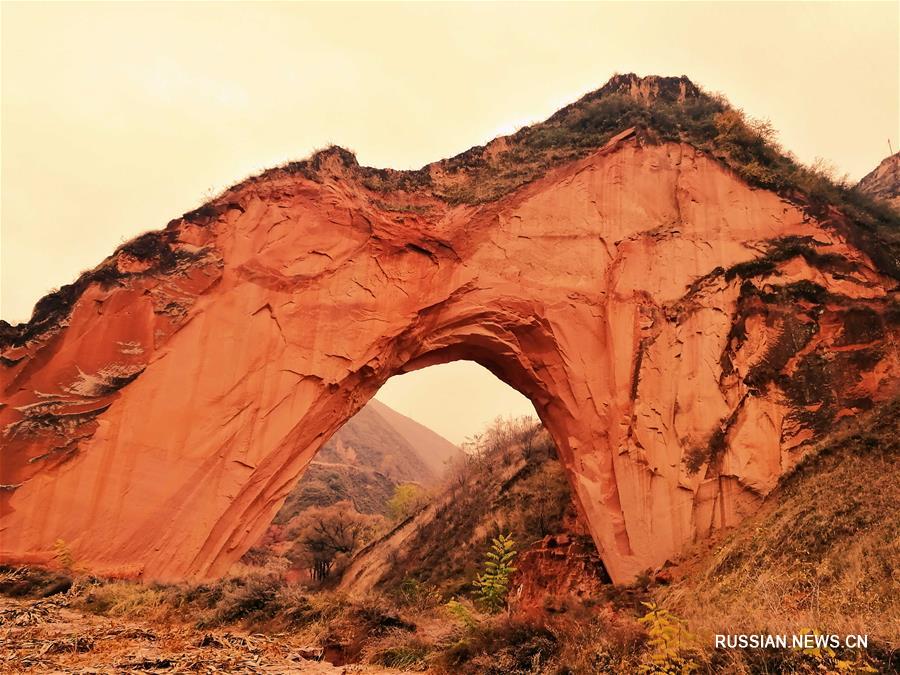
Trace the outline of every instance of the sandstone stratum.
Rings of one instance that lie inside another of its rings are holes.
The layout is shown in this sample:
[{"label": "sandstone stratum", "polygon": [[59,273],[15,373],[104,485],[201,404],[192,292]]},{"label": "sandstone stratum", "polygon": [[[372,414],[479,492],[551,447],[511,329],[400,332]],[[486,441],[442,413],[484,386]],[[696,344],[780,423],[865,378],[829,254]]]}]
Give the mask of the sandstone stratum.
[{"label": "sandstone stratum", "polygon": [[540,124],[412,172],[362,168],[348,151],[334,147],[239,183],[208,204],[126,244],[74,283],[40,300],[29,324],[0,324],[0,484],[0,562],[52,564],[63,554],[89,572],[156,580],[220,576],[260,537],[318,449],[395,374],[458,359],[472,359],[530,398],[557,446],[582,515],[613,581],[624,582],[675,557],[685,546],[751,514],[778,482],[833,424],[896,395],[898,379],[897,221],[854,198],[836,204],[790,183],[792,161],[775,152],[720,99],[705,94],[686,79],[621,76]]}]

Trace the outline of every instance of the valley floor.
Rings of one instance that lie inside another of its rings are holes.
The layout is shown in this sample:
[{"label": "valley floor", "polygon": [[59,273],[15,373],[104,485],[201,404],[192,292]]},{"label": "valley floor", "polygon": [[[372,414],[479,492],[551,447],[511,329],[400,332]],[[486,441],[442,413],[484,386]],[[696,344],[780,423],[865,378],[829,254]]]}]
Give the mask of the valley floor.
[{"label": "valley floor", "polygon": [[374,675],[401,671],[368,665],[334,666],[320,659],[321,650],[311,646],[298,634],[252,634],[239,629],[219,630],[203,630],[186,623],[159,623],[101,616],[67,607],[65,596],[37,600],[0,598],[0,672],[7,673],[208,673],[302,673],[332,675],[356,673]]}]

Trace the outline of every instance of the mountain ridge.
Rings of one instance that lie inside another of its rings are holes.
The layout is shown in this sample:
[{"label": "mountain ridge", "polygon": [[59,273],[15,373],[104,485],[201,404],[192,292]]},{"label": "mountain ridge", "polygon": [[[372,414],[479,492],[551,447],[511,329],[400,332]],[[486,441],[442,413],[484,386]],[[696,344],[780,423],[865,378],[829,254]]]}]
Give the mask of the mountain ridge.
[{"label": "mountain ridge", "polygon": [[462,458],[463,452],[454,444],[427,426],[397,411],[378,399],[374,397],[369,403],[387,423],[406,439],[409,444],[416,450],[420,459],[436,477],[441,477],[451,462]]},{"label": "mountain ridge", "polygon": [[[448,159],[435,160],[416,170],[362,167],[351,151],[333,144],[303,160],[289,162],[234,184],[212,200],[168,223],[165,229],[147,232],[122,245],[98,266],[81,274],[73,283],[67,284],[37,300],[30,320],[14,325],[0,318],[0,349],[20,346],[49,330],[66,316],[89,284],[111,285],[135,274],[172,271],[194,254],[171,249],[168,233],[181,222],[203,227],[232,209],[244,210],[235,198],[244,188],[264,182],[276,182],[295,173],[318,182],[326,172],[355,175],[373,192],[406,192],[430,185],[433,196],[453,204],[478,204],[484,197],[458,176],[485,167],[497,169],[489,162],[510,154],[510,144],[549,152],[550,161],[515,169],[513,177],[489,194],[496,199],[555,167],[582,157],[604,145],[632,125],[640,142],[685,141],[709,153],[750,183],[774,190],[812,215],[831,218],[886,272],[900,281],[900,215],[869,200],[861,200],[863,192],[837,187],[829,177],[803,167],[772,144],[772,134],[762,136],[739,120],[734,121],[743,155],[739,158],[713,151],[718,140],[712,116],[733,110],[723,98],[709,94],[685,77],[640,76],[631,73],[613,76],[605,85],[564,107],[543,122],[525,127],[480,146],[476,145]],[[571,120],[591,105],[613,102],[613,116],[607,110],[602,124],[594,129],[582,119]],[[429,204],[412,202],[399,205],[381,204],[386,210],[428,216]],[[694,104],[686,130],[672,119],[672,105]],[[121,254],[134,261],[124,269],[111,263]],[[848,214],[828,210],[828,202],[839,202]],[[760,159],[777,166],[772,170],[760,165]],[[803,180],[799,189],[790,182]],[[653,117],[665,109],[666,115]]]},{"label": "mountain ridge", "polygon": [[350,501],[359,513],[387,515],[387,504],[397,486],[404,483],[415,483],[429,488],[439,483],[449,462],[462,457],[462,451],[432,430],[410,418],[398,413],[382,402],[372,399],[325,443],[311,462],[308,469],[288,495],[273,522],[277,524],[285,523],[307,508],[329,506],[342,501]]},{"label": "mountain ridge", "polygon": [[885,158],[878,166],[860,180],[857,185],[857,189],[875,198],[882,200],[891,206],[895,211],[900,212],[900,151]]}]

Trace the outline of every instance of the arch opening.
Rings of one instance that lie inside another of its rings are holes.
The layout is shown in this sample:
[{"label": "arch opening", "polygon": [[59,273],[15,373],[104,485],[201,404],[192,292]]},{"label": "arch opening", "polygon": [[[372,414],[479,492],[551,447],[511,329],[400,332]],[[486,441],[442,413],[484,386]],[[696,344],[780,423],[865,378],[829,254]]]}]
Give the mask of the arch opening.
[{"label": "arch opening", "polygon": [[[539,546],[547,536],[573,536],[593,550],[583,522],[579,519],[568,479],[551,440],[536,417],[532,402],[474,361],[455,361],[401,372],[386,383],[371,400],[319,448],[261,538],[230,572],[246,573],[271,567],[288,569],[290,579],[315,586],[337,584],[353,558],[369,541],[378,540],[375,556],[390,549],[392,557],[402,554],[391,548],[397,527],[428,551],[479,536],[512,533],[523,549]],[[429,534],[436,518],[457,523],[450,541]],[[459,557],[458,565],[472,562],[452,545],[440,558]],[[457,492],[460,484],[483,493],[479,500]],[[440,580],[441,570],[419,571]],[[393,569],[384,569],[384,583],[389,583]],[[414,556],[396,569],[416,565]],[[407,519],[415,515],[418,523],[412,527]],[[358,581],[348,589],[359,593]],[[455,445],[435,432],[451,437]],[[361,584],[372,580],[367,573]]]},{"label": "arch opening", "polygon": [[[328,386],[327,394],[314,403],[281,444],[288,459],[272,467],[272,478],[264,493],[271,505],[267,511],[259,511],[256,521],[239,531],[232,530],[224,550],[248,549],[250,536],[258,537],[275,517],[300,475],[335,434],[367,405],[392,378],[424,373],[431,368],[457,363],[475,363],[527,400],[558,448],[561,462],[565,468],[579,514],[587,523],[569,453],[565,406],[559,404],[542,384],[539,372],[553,369],[549,362],[556,350],[547,349],[551,341],[543,333],[548,325],[531,317],[508,312],[499,317],[483,311],[455,313],[451,310],[444,313],[455,318],[450,322],[433,321],[428,333],[411,340],[409,335],[402,335],[385,345],[380,335],[375,358],[346,373],[344,378]],[[209,574],[220,575],[231,561],[223,557],[209,561]],[[221,518],[221,523],[234,523],[238,517],[238,511]],[[236,500],[228,508],[234,510],[241,500]]]},{"label": "arch opening", "polygon": [[498,417],[538,417],[530,400],[477,362],[466,360],[458,360],[401,372],[390,378],[375,394],[374,399],[436,432],[458,446],[477,433]]}]

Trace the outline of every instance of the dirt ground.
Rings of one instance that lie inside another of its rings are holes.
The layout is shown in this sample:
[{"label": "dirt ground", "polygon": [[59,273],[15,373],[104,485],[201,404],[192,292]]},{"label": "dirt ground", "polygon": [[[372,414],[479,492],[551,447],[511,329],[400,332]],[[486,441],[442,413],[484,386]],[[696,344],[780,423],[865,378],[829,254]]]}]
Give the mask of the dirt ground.
[{"label": "dirt ground", "polygon": [[248,634],[233,630],[202,630],[189,625],[152,625],[131,621],[116,620],[85,613],[65,606],[64,597],[54,597],[38,600],[23,600],[0,597],[0,673],[79,673],[83,674],[132,673],[310,673],[314,675],[336,675],[349,674],[374,675],[401,671],[361,665],[335,666],[320,660],[321,650],[301,642],[300,636]]}]

